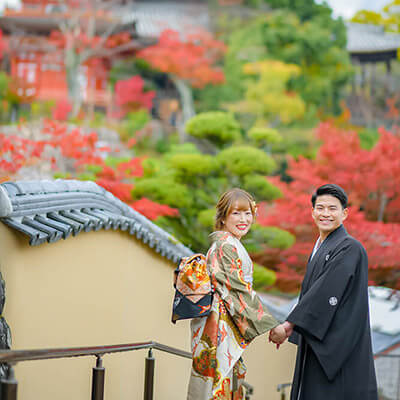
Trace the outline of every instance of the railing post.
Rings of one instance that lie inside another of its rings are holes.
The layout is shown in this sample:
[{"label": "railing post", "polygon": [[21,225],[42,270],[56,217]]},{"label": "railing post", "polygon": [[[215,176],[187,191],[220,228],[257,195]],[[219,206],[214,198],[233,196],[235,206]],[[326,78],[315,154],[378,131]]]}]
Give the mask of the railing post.
[{"label": "railing post", "polygon": [[291,383],[286,383],[282,384],[278,384],[277,389],[278,392],[281,392],[281,397],[280,395],[281,400],[286,400],[286,388],[291,386]]},{"label": "railing post", "polygon": [[102,364],[102,357],[100,356],[96,356],[97,358],[96,363],[96,367],[93,368],[92,383],[92,395],[91,399],[94,400],[103,400],[104,398],[104,389],[105,373],[105,369]]},{"label": "railing post", "polygon": [[255,394],[254,393],[254,388],[246,382],[243,382],[242,385],[245,389],[245,400],[250,400],[251,395]]},{"label": "railing post", "polygon": [[232,390],[234,394],[238,389],[238,382],[237,375],[235,371],[235,367],[234,367],[232,379]]},{"label": "railing post", "polygon": [[7,376],[6,378],[1,380],[1,400],[17,400],[17,382],[15,378],[14,371],[12,365],[8,365],[8,369]]},{"label": "railing post", "polygon": [[154,380],[155,358],[154,360],[152,349],[150,347],[145,363],[145,373],[144,400],[153,400],[154,382]]}]

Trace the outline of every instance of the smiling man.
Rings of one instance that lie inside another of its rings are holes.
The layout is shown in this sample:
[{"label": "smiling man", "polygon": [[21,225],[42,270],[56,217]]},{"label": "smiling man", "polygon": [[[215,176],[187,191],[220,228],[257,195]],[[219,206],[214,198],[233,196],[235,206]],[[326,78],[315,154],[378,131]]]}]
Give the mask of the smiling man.
[{"label": "smiling man", "polygon": [[[289,315],[283,325],[290,340],[298,345],[297,357],[291,395],[291,400],[378,400],[377,389],[371,343],[368,300],[368,261],[366,252],[362,245],[347,233],[342,223],[348,216],[347,196],[343,189],[333,184],[327,184],[318,188],[312,197],[312,217],[319,230],[319,236],[309,260],[298,303]],[[270,340],[280,343],[271,332]]]}]

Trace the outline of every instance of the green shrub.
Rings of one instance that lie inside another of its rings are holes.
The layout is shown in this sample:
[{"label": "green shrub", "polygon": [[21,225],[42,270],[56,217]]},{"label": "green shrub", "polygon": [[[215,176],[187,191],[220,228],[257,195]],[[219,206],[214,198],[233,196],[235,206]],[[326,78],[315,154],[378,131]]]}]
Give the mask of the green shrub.
[{"label": "green shrub", "polygon": [[245,240],[246,245],[249,252],[257,252],[262,250],[263,246],[265,246],[273,248],[286,249],[290,247],[294,244],[295,240],[294,236],[288,232],[279,228],[270,226],[263,226],[256,224],[254,224],[248,236]]},{"label": "green shrub", "polygon": [[163,204],[167,204],[175,208],[181,208],[190,207],[191,201],[189,194],[188,188],[184,185],[177,183],[172,180],[169,181],[162,177],[155,177],[153,178],[144,178],[136,181],[134,189],[132,190],[132,194],[135,199],[139,199],[143,197],[146,197]]},{"label": "green shrub", "polygon": [[216,162],[212,156],[199,154],[175,154],[168,158],[167,162],[169,166],[175,169],[180,177],[184,177],[185,180],[197,175],[206,176],[212,173],[217,167]]},{"label": "green shrub", "polygon": [[250,146],[234,146],[220,152],[217,157],[224,168],[231,174],[240,176],[244,176],[251,173],[270,174],[276,167],[275,161],[263,151]]},{"label": "green shrub", "polygon": [[124,119],[123,124],[123,128],[126,133],[128,137],[132,137],[139,130],[143,129],[146,124],[151,120],[151,118],[147,110],[141,110],[134,112],[129,112]]},{"label": "green shrub", "polygon": [[276,273],[273,271],[266,268],[255,263],[254,262],[253,282],[253,286],[255,290],[259,290],[269,286],[272,286],[276,281]]},{"label": "green shrub", "polygon": [[215,208],[211,208],[213,209],[207,209],[199,212],[198,216],[198,220],[199,224],[206,228],[211,232],[213,229],[215,221],[215,215],[216,211]]},{"label": "green shrub", "polygon": [[224,112],[214,111],[212,112],[207,112],[201,113],[190,119],[186,125],[186,129],[187,133],[197,138],[203,139],[207,139],[219,146],[236,141],[240,138],[240,127],[238,123],[231,114]]},{"label": "green shrub", "polygon": [[274,200],[278,198],[282,197],[282,193],[278,187],[272,184],[267,180],[265,176],[257,175],[247,175],[244,179],[244,188],[251,193],[261,200]]},{"label": "green shrub", "polygon": [[278,131],[272,128],[260,127],[253,127],[247,134],[249,138],[253,140],[256,144],[256,145],[263,146],[267,144],[279,143],[282,139],[282,138]]}]

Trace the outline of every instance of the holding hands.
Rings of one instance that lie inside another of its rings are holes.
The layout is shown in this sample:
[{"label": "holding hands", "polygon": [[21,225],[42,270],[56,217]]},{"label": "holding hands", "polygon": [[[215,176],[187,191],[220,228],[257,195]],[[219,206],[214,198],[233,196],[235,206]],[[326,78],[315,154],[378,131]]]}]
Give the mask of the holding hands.
[{"label": "holding hands", "polygon": [[271,342],[272,341],[275,345],[276,343],[277,348],[292,334],[293,330],[293,324],[287,321],[285,321],[285,322],[281,324],[270,330],[269,337],[269,341]]}]

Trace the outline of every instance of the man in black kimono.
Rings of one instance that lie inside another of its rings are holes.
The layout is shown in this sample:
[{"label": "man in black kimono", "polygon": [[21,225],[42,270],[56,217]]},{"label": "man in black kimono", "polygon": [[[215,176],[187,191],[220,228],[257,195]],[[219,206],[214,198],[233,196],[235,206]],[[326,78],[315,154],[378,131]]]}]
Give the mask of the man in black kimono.
[{"label": "man in black kimono", "polygon": [[[320,235],[308,262],[306,274],[304,278],[298,303],[289,315],[283,325],[290,340],[298,345],[298,350],[290,400],[378,400],[375,372],[371,344],[368,298],[368,261],[366,251],[360,243],[348,234],[342,223],[348,217],[347,197],[343,189],[336,185],[329,184],[319,187],[312,197],[312,216],[319,230]],[[277,342],[273,330],[270,335],[271,341]]]}]

